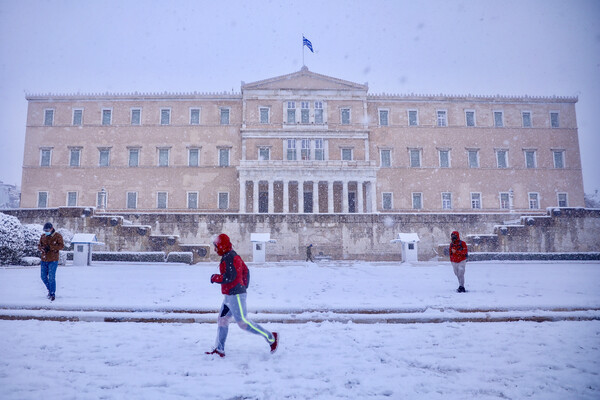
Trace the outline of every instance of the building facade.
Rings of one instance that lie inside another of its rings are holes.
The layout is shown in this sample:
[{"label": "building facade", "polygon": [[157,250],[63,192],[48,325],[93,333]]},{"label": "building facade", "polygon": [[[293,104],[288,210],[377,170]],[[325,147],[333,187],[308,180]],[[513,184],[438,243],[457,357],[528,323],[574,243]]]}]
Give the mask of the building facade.
[{"label": "building facade", "polygon": [[29,95],[23,171],[21,208],[72,206],[92,206],[108,210],[139,210],[145,212],[294,213],[479,212],[541,210],[547,207],[584,207],[584,196],[574,97],[446,96],[368,94],[368,86],[314,73],[303,67],[299,72],[242,85],[240,93],[49,95]]}]

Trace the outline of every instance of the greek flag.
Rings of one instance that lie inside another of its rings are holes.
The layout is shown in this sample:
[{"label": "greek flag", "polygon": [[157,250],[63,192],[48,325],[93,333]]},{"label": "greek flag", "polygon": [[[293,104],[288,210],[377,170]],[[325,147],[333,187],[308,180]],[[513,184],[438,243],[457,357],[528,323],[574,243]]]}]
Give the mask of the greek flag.
[{"label": "greek flag", "polygon": [[312,44],[308,39],[303,36],[303,45],[308,47],[310,51],[314,53],[313,49]]}]

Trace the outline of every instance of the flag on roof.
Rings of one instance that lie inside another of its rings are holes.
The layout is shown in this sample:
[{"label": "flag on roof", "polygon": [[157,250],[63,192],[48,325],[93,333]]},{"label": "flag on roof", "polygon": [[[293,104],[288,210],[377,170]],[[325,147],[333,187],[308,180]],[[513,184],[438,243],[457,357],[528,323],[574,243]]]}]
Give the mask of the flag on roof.
[{"label": "flag on roof", "polygon": [[306,38],[303,35],[303,45],[308,47],[310,51],[314,53],[311,41]]}]

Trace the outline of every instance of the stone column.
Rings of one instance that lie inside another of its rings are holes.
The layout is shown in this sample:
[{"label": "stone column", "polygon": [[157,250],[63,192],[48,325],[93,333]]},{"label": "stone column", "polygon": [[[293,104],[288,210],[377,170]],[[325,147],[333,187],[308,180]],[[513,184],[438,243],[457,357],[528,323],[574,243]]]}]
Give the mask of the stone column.
[{"label": "stone column", "polygon": [[259,198],[258,200],[259,195],[258,191],[259,187],[259,181],[255,179],[253,182],[253,213],[257,214],[259,209]]},{"label": "stone column", "polygon": [[268,213],[270,214],[274,213],[274,181],[269,179],[268,184]]},{"label": "stone column", "polygon": [[343,180],[343,184],[342,203],[342,212],[344,213],[348,213],[349,211],[348,198],[348,182],[347,180]]},{"label": "stone column", "polygon": [[328,195],[327,193],[328,199],[328,207],[327,212],[330,213],[334,213],[334,204],[333,185],[334,181],[327,181],[327,185]]},{"label": "stone column", "polygon": [[242,179],[240,181],[239,208],[239,213],[246,213],[246,181]]},{"label": "stone column", "polygon": [[285,180],[283,182],[283,213],[289,213],[289,181]]},{"label": "stone column", "polygon": [[301,187],[302,183],[302,181],[298,180],[297,183],[297,212],[300,213],[303,211],[303,205],[301,208],[301,193],[303,193],[303,188]]},{"label": "stone column", "polygon": [[361,181],[357,181],[357,195],[358,199],[357,200],[358,208],[357,212],[362,214],[363,213],[364,213],[363,191],[363,182]]},{"label": "stone column", "polygon": [[377,213],[377,206],[377,196],[376,185],[376,181],[372,180],[374,181],[370,181],[371,191],[371,201],[372,207],[371,212],[373,213]]},{"label": "stone column", "polygon": [[313,181],[313,213],[319,213],[319,189],[318,185],[320,181],[317,180]]}]

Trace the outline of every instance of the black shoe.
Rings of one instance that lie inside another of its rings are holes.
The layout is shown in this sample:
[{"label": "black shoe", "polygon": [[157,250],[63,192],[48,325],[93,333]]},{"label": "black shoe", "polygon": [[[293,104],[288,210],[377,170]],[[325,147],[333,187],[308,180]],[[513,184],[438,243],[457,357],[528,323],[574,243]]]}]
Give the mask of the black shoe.
[{"label": "black shoe", "polygon": [[459,288],[457,290],[458,293],[465,293],[466,291],[466,290],[463,286],[459,286]]},{"label": "black shoe", "polygon": [[52,302],[53,301],[55,300],[55,295],[53,294],[51,294],[49,298]]}]

